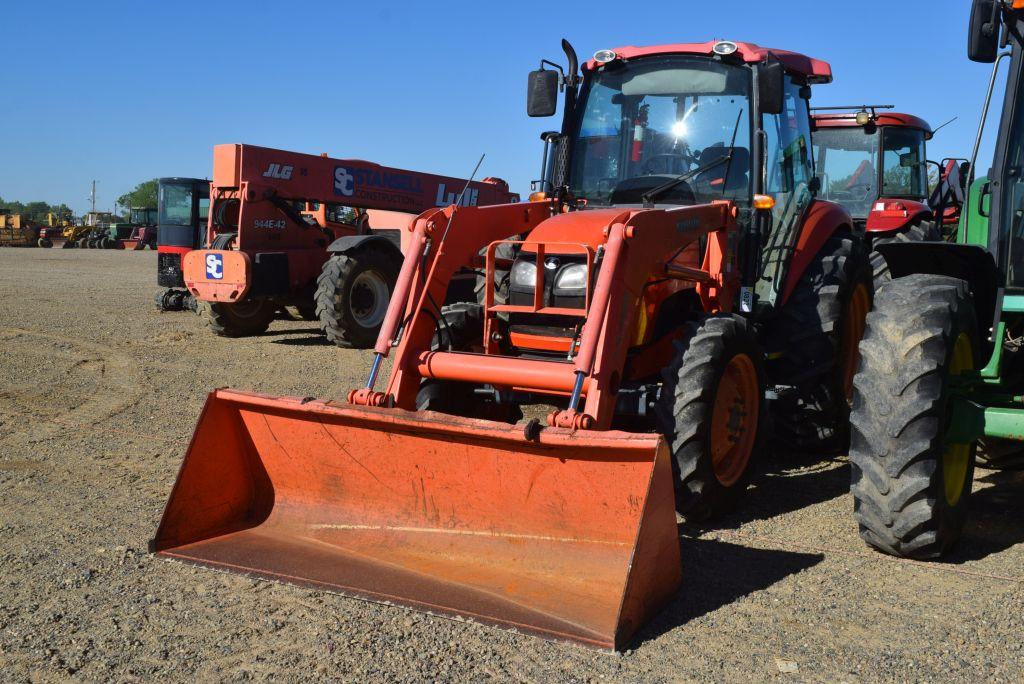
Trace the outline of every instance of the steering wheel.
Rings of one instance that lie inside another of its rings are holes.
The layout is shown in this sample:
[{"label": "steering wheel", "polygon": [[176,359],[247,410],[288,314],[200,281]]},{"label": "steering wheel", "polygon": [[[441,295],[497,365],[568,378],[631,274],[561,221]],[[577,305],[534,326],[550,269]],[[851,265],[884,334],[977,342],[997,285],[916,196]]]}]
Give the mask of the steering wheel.
[{"label": "steering wheel", "polygon": [[671,174],[676,172],[672,170],[672,165],[671,160],[678,159],[689,165],[694,161],[692,155],[685,153],[662,153],[649,156],[643,163],[640,170],[642,175],[657,175],[654,171],[652,167],[655,160],[665,159],[670,161],[665,166],[665,173]]},{"label": "steering wheel", "polygon": [[856,189],[861,188],[862,190],[860,199],[866,199],[873,186],[871,183],[863,183],[857,183],[849,185],[844,190],[849,193],[851,197],[856,197]]}]

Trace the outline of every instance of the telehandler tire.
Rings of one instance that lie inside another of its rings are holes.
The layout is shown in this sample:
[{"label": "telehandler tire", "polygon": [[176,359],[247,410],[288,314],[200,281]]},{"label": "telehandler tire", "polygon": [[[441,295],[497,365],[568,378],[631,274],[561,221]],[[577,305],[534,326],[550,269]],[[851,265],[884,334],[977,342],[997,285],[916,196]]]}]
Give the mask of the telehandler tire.
[{"label": "telehandler tire", "polygon": [[37,243],[39,247],[44,248],[52,248],[54,243],[48,238],[39,238]]},{"label": "telehandler tire", "polygon": [[321,328],[330,342],[342,347],[355,348],[368,348],[374,345],[385,317],[390,299],[401,264],[389,253],[371,246],[346,254],[335,254],[325,263],[318,279],[315,297],[317,315]]},{"label": "telehandler tire", "polygon": [[976,367],[979,351],[978,329],[971,295],[965,281],[942,276],[918,274],[894,280],[879,294],[861,346],[862,366],[856,377],[852,418],[851,487],[861,537],[872,547],[895,556],[918,559],[936,558],[952,548],[961,535],[969,502],[975,462],[975,444],[948,444],[945,437],[951,421],[950,378]]},{"label": "telehandler tire", "polygon": [[678,511],[692,521],[709,519],[730,510],[747,488],[751,467],[762,455],[765,420],[765,373],[762,361],[763,353],[751,328],[743,318],[721,314],[690,325],[688,340],[676,342],[676,357],[663,372],[663,382],[655,413],[659,431],[665,435],[673,455],[673,470],[676,477],[676,505]]},{"label": "telehandler tire", "polygon": [[[941,232],[939,228],[933,221],[923,220],[912,223],[907,229],[893,235],[872,240],[872,247],[885,244],[911,242],[936,241],[941,239]],[[891,280],[891,274],[887,263],[882,255],[877,251],[871,251],[870,258],[875,293]]]},{"label": "telehandler tire", "polygon": [[873,293],[870,262],[862,241],[856,239],[847,231],[840,231],[831,237],[805,272],[775,319],[768,324],[765,337],[770,359],[767,365],[769,382],[780,389],[771,405],[776,438],[791,448],[816,454],[841,452],[849,443],[849,400],[852,395],[852,380],[858,364],[858,346],[871,305]]},{"label": "telehandler tire", "polygon": [[266,299],[257,299],[232,304],[214,303],[203,301],[197,303],[197,312],[203,319],[205,324],[218,336],[231,337],[240,337],[260,334],[266,331],[273,320],[276,312],[276,306]]}]

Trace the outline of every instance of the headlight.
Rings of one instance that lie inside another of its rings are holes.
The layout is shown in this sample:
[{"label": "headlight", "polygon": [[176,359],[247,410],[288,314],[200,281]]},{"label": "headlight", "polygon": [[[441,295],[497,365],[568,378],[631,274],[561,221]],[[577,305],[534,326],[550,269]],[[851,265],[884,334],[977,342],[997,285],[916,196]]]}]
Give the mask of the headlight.
[{"label": "headlight", "polygon": [[584,264],[574,264],[563,268],[558,275],[555,282],[555,288],[561,290],[584,290],[587,285],[587,266]]},{"label": "headlight", "polygon": [[523,288],[534,288],[536,283],[536,264],[532,262],[523,260],[517,260],[513,266],[511,273],[511,285]]}]

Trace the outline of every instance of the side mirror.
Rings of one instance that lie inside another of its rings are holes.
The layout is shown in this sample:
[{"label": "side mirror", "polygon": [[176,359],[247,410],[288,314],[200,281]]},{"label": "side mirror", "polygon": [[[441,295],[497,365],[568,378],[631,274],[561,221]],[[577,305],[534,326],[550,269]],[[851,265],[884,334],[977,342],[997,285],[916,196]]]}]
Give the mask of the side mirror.
[{"label": "side mirror", "polygon": [[783,64],[775,59],[760,65],[758,72],[758,95],[761,112],[767,114],[781,114],[784,106],[784,80],[785,72]]},{"label": "side mirror", "polygon": [[554,115],[557,109],[559,74],[553,70],[541,70],[529,72],[527,104],[527,114],[531,117],[549,117]]},{"label": "side mirror", "polygon": [[968,43],[968,53],[969,59],[976,62],[991,63],[996,60],[998,49],[999,30],[996,0],[974,0],[971,10]]}]

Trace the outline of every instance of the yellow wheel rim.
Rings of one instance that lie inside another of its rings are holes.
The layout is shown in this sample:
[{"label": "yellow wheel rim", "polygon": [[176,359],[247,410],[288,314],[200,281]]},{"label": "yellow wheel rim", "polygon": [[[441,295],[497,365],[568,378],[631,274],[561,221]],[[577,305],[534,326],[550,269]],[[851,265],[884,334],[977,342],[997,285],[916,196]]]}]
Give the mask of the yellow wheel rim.
[{"label": "yellow wheel rim", "polygon": [[[963,491],[970,461],[971,443],[946,445],[943,455],[943,475],[946,501],[951,506],[956,506]],[[950,376],[959,375],[974,368],[974,361],[972,343],[967,333],[961,333],[958,337],[955,344],[949,370]]]}]

